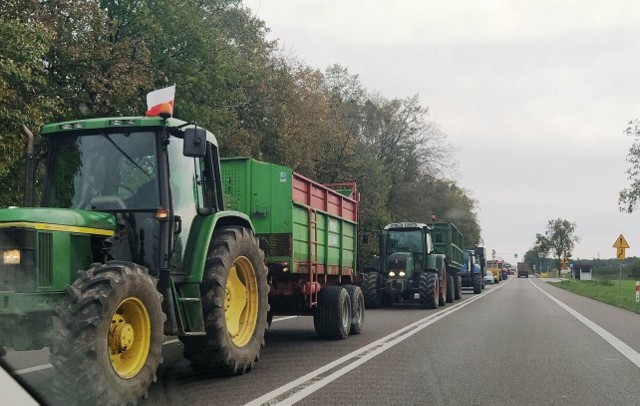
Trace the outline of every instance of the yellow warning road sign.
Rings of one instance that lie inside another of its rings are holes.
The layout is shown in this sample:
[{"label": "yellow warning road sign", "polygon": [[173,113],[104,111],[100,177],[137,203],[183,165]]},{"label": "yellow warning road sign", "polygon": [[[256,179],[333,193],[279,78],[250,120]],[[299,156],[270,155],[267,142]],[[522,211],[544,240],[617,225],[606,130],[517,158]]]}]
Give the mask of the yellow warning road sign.
[{"label": "yellow warning road sign", "polygon": [[626,257],[625,252],[625,248],[617,248],[617,252],[616,257],[618,259],[625,259]]},{"label": "yellow warning road sign", "polygon": [[621,249],[629,248],[629,245],[626,240],[622,234],[620,234],[618,238],[616,240],[613,245],[614,248],[623,248]]}]

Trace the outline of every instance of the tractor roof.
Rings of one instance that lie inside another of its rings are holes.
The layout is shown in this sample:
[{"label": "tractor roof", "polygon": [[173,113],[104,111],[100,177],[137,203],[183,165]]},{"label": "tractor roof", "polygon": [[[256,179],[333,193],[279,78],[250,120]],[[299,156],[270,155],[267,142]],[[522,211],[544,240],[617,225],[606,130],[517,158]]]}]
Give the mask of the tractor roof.
[{"label": "tractor roof", "polygon": [[[118,129],[133,129],[143,127],[166,127],[179,129],[181,131],[187,128],[192,128],[195,126],[179,119],[171,118],[165,120],[159,117],[133,116],[135,117],[116,117],[96,118],[77,120],[48,124],[42,127],[40,134],[42,135],[67,134],[82,131],[100,129],[107,129],[111,131]],[[211,132],[207,131],[207,141],[217,146],[218,144],[216,138]]]}]

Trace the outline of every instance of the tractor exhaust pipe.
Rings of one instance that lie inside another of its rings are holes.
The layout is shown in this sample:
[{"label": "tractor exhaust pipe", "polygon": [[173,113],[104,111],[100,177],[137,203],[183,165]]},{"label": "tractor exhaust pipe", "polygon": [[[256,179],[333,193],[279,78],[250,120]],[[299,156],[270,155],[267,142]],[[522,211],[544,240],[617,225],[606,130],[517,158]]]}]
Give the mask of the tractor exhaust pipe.
[{"label": "tractor exhaust pipe", "polygon": [[26,154],[25,159],[26,163],[25,172],[24,206],[30,207],[34,206],[35,173],[37,160],[35,156],[35,137],[31,131],[23,123],[22,130],[27,139]]}]

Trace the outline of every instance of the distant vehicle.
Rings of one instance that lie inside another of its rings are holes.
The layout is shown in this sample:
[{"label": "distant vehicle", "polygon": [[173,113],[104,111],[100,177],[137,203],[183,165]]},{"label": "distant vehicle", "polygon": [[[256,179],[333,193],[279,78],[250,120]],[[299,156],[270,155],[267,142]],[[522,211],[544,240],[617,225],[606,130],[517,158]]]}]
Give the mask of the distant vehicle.
[{"label": "distant vehicle", "polygon": [[526,262],[518,262],[517,265],[517,278],[524,277],[528,278],[529,276],[529,264]]},{"label": "distant vehicle", "polygon": [[486,284],[494,284],[494,277],[493,273],[489,270],[487,270],[484,277],[484,280]]},{"label": "distant vehicle", "polygon": [[499,283],[502,278],[501,277],[500,266],[502,261],[496,260],[487,260],[486,263],[486,269],[492,273],[494,277],[493,282],[495,283]]},{"label": "distant vehicle", "polygon": [[462,283],[462,287],[472,287],[474,294],[480,294],[484,285],[483,276],[483,267],[484,269],[486,251],[484,247],[476,247],[472,249],[465,249],[464,252],[463,266],[459,273]]}]

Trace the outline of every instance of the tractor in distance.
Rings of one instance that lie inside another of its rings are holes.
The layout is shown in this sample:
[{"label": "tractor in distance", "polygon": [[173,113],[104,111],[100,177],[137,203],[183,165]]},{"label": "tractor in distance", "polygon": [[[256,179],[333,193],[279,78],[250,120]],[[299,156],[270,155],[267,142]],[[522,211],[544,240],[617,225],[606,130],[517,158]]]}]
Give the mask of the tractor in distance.
[{"label": "tractor in distance", "polygon": [[432,309],[445,305],[447,282],[446,256],[435,252],[432,236],[432,228],[423,223],[407,222],[399,222],[386,225],[379,233],[379,258],[377,262],[378,268],[374,270],[370,268],[362,274],[361,285],[367,308],[375,308],[396,303],[418,299],[421,307]]},{"label": "tractor in distance", "polygon": [[484,286],[484,269],[486,261],[485,257],[486,253],[484,247],[474,247],[476,248],[466,249],[463,250],[464,254],[463,264],[459,274],[461,277],[462,287],[473,288],[473,294],[480,294]]},{"label": "tractor in distance", "polygon": [[[162,347],[165,335],[178,336],[184,345],[184,355],[195,369],[216,374],[240,374],[251,369],[258,358],[267,327],[268,287],[263,256],[250,219],[243,213],[225,210],[217,140],[212,133],[196,126],[170,117],[170,109],[155,117],[95,118],[45,125],[36,139],[28,130],[25,207],[0,208],[0,344],[18,350],[33,350],[49,346],[51,363],[56,370],[51,392],[64,404],[134,404],[147,393],[162,359]],[[44,183],[38,207],[34,207],[34,180],[38,165],[44,167]]]}]

